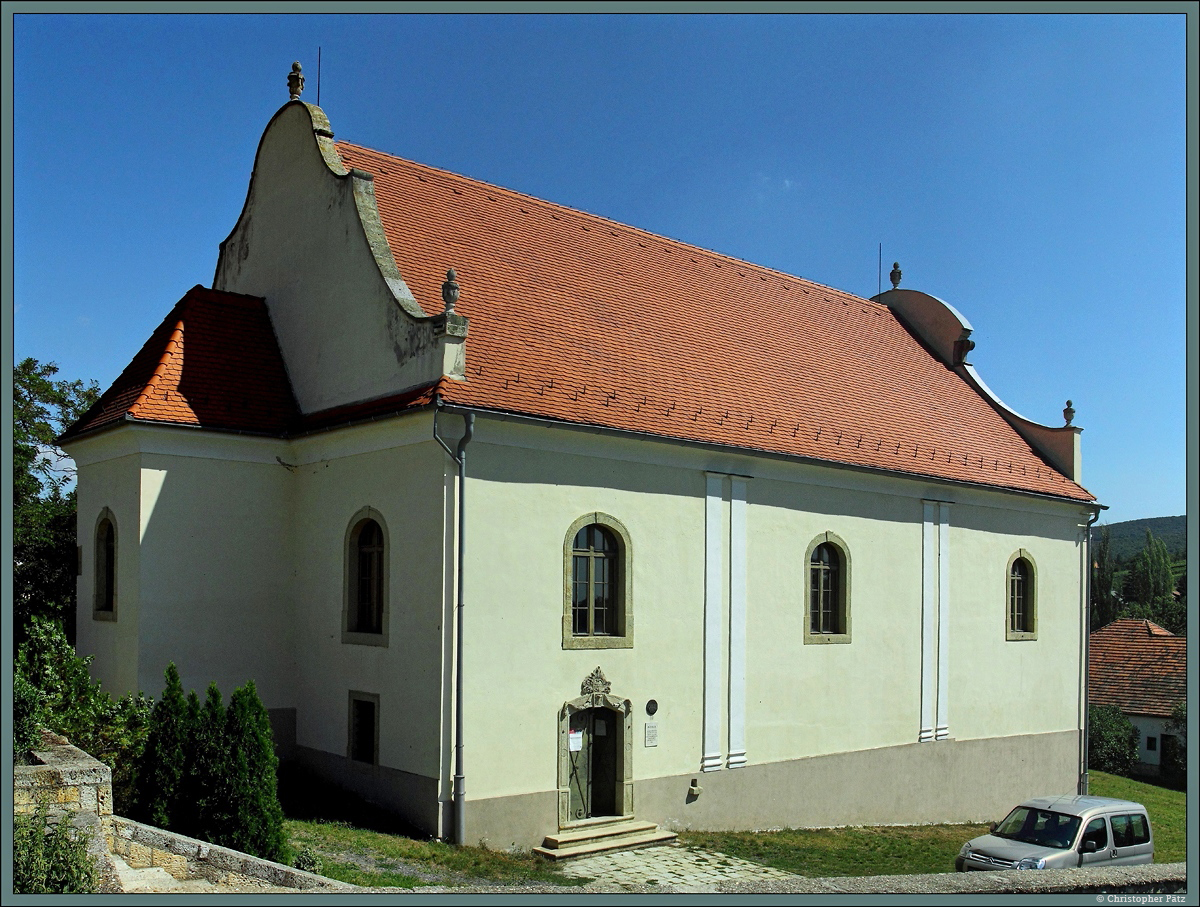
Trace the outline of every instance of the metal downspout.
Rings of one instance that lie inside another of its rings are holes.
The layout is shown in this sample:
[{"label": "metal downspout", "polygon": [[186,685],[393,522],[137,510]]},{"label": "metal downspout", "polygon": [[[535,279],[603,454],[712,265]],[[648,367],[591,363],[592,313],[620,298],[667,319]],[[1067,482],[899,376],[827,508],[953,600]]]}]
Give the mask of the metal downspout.
[{"label": "metal downspout", "polygon": [[1090,631],[1092,564],[1090,550],[1091,528],[1099,518],[1101,510],[1097,509],[1087,523],[1085,529],[1084,550],[1085,554],[1084,563],[1085,574],[1084,581],[1084,609],[1082,648],[1082,674],[1081,695],[1082,699],[1081,746],[1081,768],[1077,789],[1078,794],[1087,795],[1089,786],[1089,771],[1088,767],[1089,749],[1088,741],[1089,727],[1089,719]]},{"label": "metal downspout", "polygon": [[453,453],[437,432],[437,416],[441,409],[440,399],[434,417],[434,437],[458,465],[458,531],[456,627],[455,654],[455,761],[453,781],[453,809],[454,843],[462,846],[465,842],[465,798],[463,688],[464,654],[464,588],[465,544],[465,469],[466,447],[473,437],[475,415],[469,412],[464,414],[464,433]]}]

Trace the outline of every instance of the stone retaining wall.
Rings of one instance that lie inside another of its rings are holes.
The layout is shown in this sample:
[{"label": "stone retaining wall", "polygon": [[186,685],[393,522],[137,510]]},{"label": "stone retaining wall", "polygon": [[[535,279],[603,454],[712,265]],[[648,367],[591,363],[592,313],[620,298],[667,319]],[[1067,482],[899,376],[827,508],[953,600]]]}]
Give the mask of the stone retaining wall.
[{"label": "stone retaining wall", "polygon": [[109,850],[121,858],[132,868],[160,867],[177,879],[182,881],[202,875],[231,873],[268,882],[274,886],[303,890],[319,889],[334,890],[356,888],[308,872],[144,824],[115,815],[111,822],[112,834],[109,840]]},{"label": "stone retaining wall", "polygon": [[80,811],[98,816],[103,825],[112,814],[112,789],[110,769],[60,736],[43,731],[42,747],[32,752],[38,764],[14,766],[14,813],[31,815],[43,803],[53,812]]}]

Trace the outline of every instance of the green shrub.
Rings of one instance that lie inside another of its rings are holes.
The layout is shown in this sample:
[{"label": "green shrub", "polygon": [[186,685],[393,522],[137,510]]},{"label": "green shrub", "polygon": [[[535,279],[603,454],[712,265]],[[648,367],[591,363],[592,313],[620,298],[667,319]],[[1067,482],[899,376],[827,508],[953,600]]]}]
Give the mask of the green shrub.
[{"label": "green shrub", "polygon": [[310,845],[304,844],[296,852],[293,864],[299,870],[316,874],[322,874],[323,864],[318,852]]},{"label": "green shrub", "polygon": [[44,720],[41,693],[25,677],[19,670],[14,672],[13,705],[13,738],[14,762],[18,763],[24,760],[25,753],[39,744],[40,738],[40,729]]},{"label": "green shrub", "polygon": [[27,641],[20,647],[15,668],[41,693],[44,727],[67,737],[71,743],[108,765],[113,771],[114,810],[120,815],[128,811],[136,779],[136,766],[148,735],[151,700],[139,693],[115,701],[90,676],[91,657],[83,658],[77,655],[59,624],[47,618],[33,617],[29,624]]},{"label": "green shrub", "polygon": [[49,827],[47,810],[43,806],[33,815],[14,816],[13,855],[13,891],[20,894],[87,894],[95,892],[97,881],[96,866],[87,849],[87,840],[71,826],[71,815],[63,816],[56,825]]},{"label": "green shrub", "polygon": [[1088,710],[1088,768],[1121,775],[1129,776],[1139,761],[1139,732],[1117,706],[1090,706]]}]

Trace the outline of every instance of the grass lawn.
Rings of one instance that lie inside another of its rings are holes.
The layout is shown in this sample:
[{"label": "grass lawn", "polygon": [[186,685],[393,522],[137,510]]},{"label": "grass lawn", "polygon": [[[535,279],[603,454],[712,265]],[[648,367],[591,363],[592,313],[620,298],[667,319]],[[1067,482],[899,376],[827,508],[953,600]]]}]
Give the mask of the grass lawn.
[{"label": "grass lawn", "polygon": [[819,829],[798,829],[759,833],[687,832],[680,834],[680,840],[688,846],[714,850],[812,878],[950,872],[954,870],[954,859],[965,841],[987,832],[984,825],[930,825],[925,826]]},{"label": "grass lawn", "polygon": [[[680,834],[680,840],[689,846],[717,851],[808,877],[827,877],[950,872],[962,843],[987,832],[986,825],[932,825],[868,828],[808,829],[757,833],[687,832]],[[1090,791],[1093,795],[1128,799],[1144,804],[1149,812],[1155,840],[1155,863],[1181,862],[1186,859],[1186,798],[1183,792],[1096,771],[1090,772]]]},{"label": "grass lawn", "polygon": [[1146,806],[1152,827],[1155,849],[1155,863],[1185,862],[1186,858],[1186,796],[1184,792],[1093,770],[1089,774],[1089,792],[1094,795],[1134,800]]},{"label": "grass lawn", "polygon": [[322,863],[321,875],[360,886],[409,888],[428,885],[451,885],[485,881],[500,884],[542,883],[560,885],[582,885],[589,880],[566,877],[552,864],[529,853],[508,853],[472,847],[458,847],[437,841],[421,840],[352,826],[343,822],[288,820],[285,827],[291,844],[297,850],[306,845],[317,851]]},{"label": "grass lawn", "polygon": [[[391,818],[339,794],[322,803],[308,786],[306,799],[289,802],[287,832],[293,848],[311,847],[322,860],[322,875],[365,887],[410,887],[488,882],[499,884],[539,883],[570,886],[583,884],[588,880],[564,876],[554,864],[528,853],[509,853],[424,840]],[[678,839],[688,847],[719,852],[809,877],[832,877],[951,872],[961,844],[988,831],[986,825],[927,825],[867,828],[806,829],[771,832],[683,832]],[[1093,795],[1130,799],[1147,805],[1154,831],[1156,863],[1181,862],[1186,858],[1186,795],[1182,792],[1093,770],[1090,775]]]}]

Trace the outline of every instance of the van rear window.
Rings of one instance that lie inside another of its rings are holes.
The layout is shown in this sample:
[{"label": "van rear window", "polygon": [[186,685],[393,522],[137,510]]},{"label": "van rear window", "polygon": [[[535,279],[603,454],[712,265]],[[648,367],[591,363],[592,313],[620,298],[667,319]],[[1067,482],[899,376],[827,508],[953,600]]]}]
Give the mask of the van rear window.
[{"label": "van rear window", "polygon": [[1111,823],[1113,834],[1113,842],[1115,847],[1124,847],[1147,843],[1150,839],[1149,826],[1146,816],[1139,814],[1128,814],[1111,816]]}]

